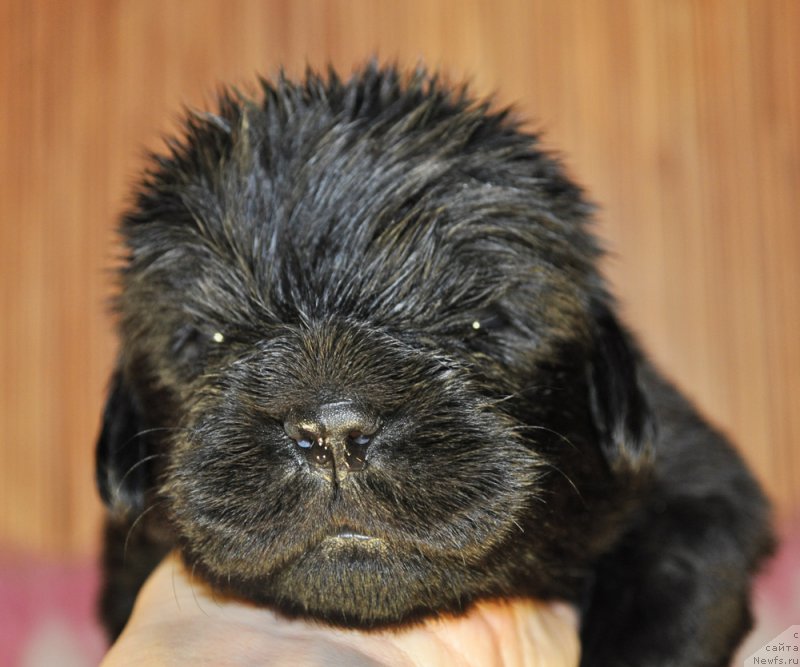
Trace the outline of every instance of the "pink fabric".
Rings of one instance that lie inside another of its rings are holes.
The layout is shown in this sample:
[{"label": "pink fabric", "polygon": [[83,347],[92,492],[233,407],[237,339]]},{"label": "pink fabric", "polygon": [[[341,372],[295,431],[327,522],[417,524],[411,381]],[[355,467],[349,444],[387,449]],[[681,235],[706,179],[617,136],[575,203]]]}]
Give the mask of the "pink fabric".
[{"label": "pink fabric", "polygon": [[0,558],[0,664],[11,667],[87,667],[99,664],[104,652],[104,639],[95,618],[95,600],[98,583],[98,572],[94,563],[67,565],[3,554]]},{"label": "pink fabric", "polygon": [[743,664],[744,659],[757,651],[792,625],[800,624],[800,519],[780,531],[780,548],[776,556],[767,566],[757,582],[755,593],[756,626],[739,652],[740,657],[734,664],[739,665]]}]

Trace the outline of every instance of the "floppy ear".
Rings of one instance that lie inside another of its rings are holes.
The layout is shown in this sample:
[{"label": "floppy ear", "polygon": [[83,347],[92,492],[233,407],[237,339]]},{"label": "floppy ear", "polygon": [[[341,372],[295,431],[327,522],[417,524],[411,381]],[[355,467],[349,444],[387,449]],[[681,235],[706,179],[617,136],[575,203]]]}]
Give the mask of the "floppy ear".
[{"label": "floppy ear", "polygon": [[593,348],[588,369],[588,379],[591,407],[602,450],[612,470],[637,469],[647,464],[651,456],[655,430],[649,407],[639,377],[641,358],[628,333],[621,327],[606,303],[595,302],[592,306],[593,322]]},{"label": "floppy ear", "polygon": [[107,506],[116,513],[131,514],[140,512],[144,506],[144,494],[148,485],[145,459],[147,455],[146,439],[141,435],[140,413],[134,396],[123,379],[121,371],[117,370],[112,378],[110,389],[103,415],[102,427],[96,447],[96,476],[100,495]]}]

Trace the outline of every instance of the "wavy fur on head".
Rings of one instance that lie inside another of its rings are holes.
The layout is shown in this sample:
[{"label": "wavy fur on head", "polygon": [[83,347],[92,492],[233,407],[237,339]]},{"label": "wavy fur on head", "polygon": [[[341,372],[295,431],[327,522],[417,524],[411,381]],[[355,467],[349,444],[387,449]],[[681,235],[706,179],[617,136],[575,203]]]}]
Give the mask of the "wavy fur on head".
[{"label": "wavy fur on head", "polygon": [[619,323],[597,267],[599,249],[588,228],[592,209],[554,160],[508,116],[421,72],[404,77],[394,69],[368,66],[347,81],[310,74],[300,85],[281,78],[256,100],[225,93],[215,113],[193,113],[167,155],[156,157],[121,228],[127,252],[117,305],[122,345],[98,447],[98,481],[109,512],[103,611],[111,636],[121,631],[140,583],[166,551],[177,546],[193,568],[221,590],[298,615],[364,628],[406,623],[434,613],[463,611],[477,598],[529,596],[566,599],[581,607],[585,665],[723,665],[748,625],[749,579],[770,544],[766,502],[736,454],[649,365]]}]

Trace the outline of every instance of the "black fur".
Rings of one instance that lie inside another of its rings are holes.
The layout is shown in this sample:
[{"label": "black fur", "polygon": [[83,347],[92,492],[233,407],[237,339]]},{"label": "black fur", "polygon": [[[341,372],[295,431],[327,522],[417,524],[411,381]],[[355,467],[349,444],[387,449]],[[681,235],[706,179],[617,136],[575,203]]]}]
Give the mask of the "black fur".
[{"label": "black fur", "polygon": [[[461,612],[478,598],[528,596],[571,600],[583,609],[584,666],[724,666],[748,625],[749,580],[772,544],[766,501],[737,455],[653,369],[618,322],[597,267],[599,249],[589,230],[591,209],[554,160],[509,118],[419,72],[404,78],[395,69],[368,66],[348,81],[308,74],[304,83],[264,83],[262,100],[224,94],[217,114],[190,114],[184,138],[171,142],[171,154],[156,158],[121,229],[127,250],[118,303],[121,352],[98,450],[99,487],[110,508],[103,612],[111,637],[121,631],[138,587],[166,550],[177,545],[193,568],[221,589],[296,615],[367,628],[404,623],[441,611]],[[362,470],[345,472],[342,450],[333,448],[333,469],[312,465],[284,427],[289,414],[344,400],[379,421]]]}]

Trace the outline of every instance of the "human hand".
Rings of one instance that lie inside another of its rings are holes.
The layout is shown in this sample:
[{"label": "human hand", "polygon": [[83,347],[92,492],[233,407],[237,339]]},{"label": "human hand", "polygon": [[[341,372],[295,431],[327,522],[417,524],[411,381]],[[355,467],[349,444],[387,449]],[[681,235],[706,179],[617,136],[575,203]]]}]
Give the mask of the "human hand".
[{"label": "human hand", "polygon": [[576,614],[567,604],[530,601],[478,603],[464,616],[435,618],[402,630],[361,631],[333,628],[312,622],[286,619],[271,611],[241,601],[218,597],[206,584],[193,578],[175,553],[166,558],[143,587],[128,625],[103,662],[102,667],[203,664],[227,667],[254,665],[321,667],[344,665],[351,667],[426,667],[479,665],[483,667],[576,667],[579,657]]}]

